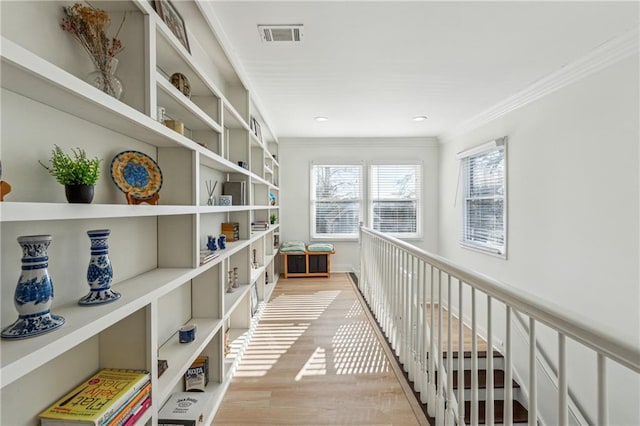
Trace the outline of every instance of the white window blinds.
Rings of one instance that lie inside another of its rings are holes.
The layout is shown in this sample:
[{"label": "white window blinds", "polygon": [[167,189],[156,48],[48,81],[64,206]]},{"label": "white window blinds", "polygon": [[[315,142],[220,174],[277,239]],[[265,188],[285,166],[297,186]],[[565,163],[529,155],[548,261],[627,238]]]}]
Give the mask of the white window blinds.
[{"label": "white window blinds", "polygon": [[369,226],[376,230],[400,237],[420,237],[421,179],[421,166],[416,164],[388,165],[370,165]]},{"label": "white window blinds", "polygon": [[361,219],[362,189],[362,165],[317,165],[313,164],[312,168],[311,185],[311,233],[313,238],[357,238]]},{"label": "white window blinds", "polygon": [[467,156],[461,155],[464,180],[463,233],[462,244],[468,246],[500,255],[506,255],[506,171],[504,138],[483,146],[482,150],[474,149],[469,151]]}]

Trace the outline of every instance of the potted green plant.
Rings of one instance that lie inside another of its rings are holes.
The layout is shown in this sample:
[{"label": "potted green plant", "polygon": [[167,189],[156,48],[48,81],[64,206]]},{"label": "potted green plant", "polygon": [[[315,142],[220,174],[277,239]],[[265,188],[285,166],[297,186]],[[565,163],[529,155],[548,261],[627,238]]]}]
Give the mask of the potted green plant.
[{"label": "potted green plant", "polygon": [[99,178],[100,172],[99,168],[101,160],[97,157],[90,159],[84,150],[79,148],[71,149],[72,155],[65,153],[58,145],[54,145],[49,166],[39,162],[61,184],[65,185],[65,194],[69,203],[91,203],[94,195],[94,187]]},{"label": "potted green plant", "polygon": [[271,224],[275,224],[276,220],[277,220],[277,216],[275,214],[271,214],[270,217],[270,222]]}]

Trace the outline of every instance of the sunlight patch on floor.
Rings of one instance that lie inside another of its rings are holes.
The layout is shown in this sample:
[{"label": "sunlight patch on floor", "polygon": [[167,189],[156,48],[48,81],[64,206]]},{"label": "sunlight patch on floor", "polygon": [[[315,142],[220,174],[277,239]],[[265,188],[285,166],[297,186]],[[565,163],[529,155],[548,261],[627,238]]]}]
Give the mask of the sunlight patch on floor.
[{"label": "sunlight patch on floor", "polygon": [[370,325],[367,321],[359,321],[349,324],[341,325],[332,340],[333,352],[333,357],[335,366],[336,374],[368,374],[385,372],[389,371],[389,363]]},{"label": "sunlight patch on floor", "polygon": [[325,349],[318,346],[309,359],[295,377],[295,381],[299,381],[305,376],[312,376],[325,375],[327,372],[327,367]]},{"label": "sunlight patch on floor", "polygon": [[[310,321],[319,319],[335,299],[340,295],[341,291],[319,291],[312,295],[279,295],[267,305],[259,323],[256,328],[246,350],[242,361],[237,367],[236,377],[263,377],[295,343],[311,325]],[[317,368],[312,356],[308,362],[309,368]],[[316,372],[312,375],[320,374]]]},{"label": "sunlight patch on floor", "polygon": [[346,319],[355,318],[356,318],[363,314],[363,310],[361,304],[357,301],[355,301],[345,316]]}]

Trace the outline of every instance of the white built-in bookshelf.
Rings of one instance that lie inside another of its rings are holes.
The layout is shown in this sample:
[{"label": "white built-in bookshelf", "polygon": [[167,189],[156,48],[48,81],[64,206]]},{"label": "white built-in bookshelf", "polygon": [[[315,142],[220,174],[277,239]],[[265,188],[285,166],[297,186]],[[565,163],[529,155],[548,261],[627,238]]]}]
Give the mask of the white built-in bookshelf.
[{"label": "white built-in bookshelf", "polygon": [[[152,372],[152,407],[137,424],[157,424],[157,412],[172,392],[183,390],[183,373],[200,354],[210,356],[208,425],[212,420],[261,313],[252,316],[251,297],[255,285],[261,304],[269,299],[279,277],[274,240],[280,225],[272,225],[265,231],[252,231],[252,221],[266,221],[280,210],[270,202],[270,193],[279,201],[278,142],[252,100],[251,95],[217,41],[203,5],[189,1],[172,2],[184,19],[191,52],[187,51],[146,0],[91,2],[111,14],[111,31],[117,28],[124,13],[127,17],[120,35],[125,49],[119,56],[118,75],[126,89],[119,101],[83,82],[93,66],[79,43],[59,28],[64,7],[73,3],[58,1],[1,1],[2,31],[1,59],[2,97],[1,155],[3,180],[12,185],[12,191],[0,205],[1,243],[1,326],[6,327],[18,318],[12,298],[20,272],[22,251],[16,240],[21,235],[51,234],[48,268],[54,287],[52,313],[65,317],[66,323],[57,330],[29,339],[0,341],[1,425],[38,425],[38,413],[99,368],[147,369]],[[79,147],[103,159],[93,204],[67,204],[63,188],[37,161],[48,161],[55,143],[64,149]],[[127,205],[125,195],[112,183],[109,168],[112,157],[123,150],[139,150],[156,160],[164,176],[158,205]],[[87,230],[110,228],[109,255],[114,271],[113,288],[123,296],[113,303],[88,307],[76,304],[89,290],[86,278],[90,252]],[[214,195],[220,195],[223,181],[245,181],[248,205],[208,206],[205,181],[218,181]],[[209,235],[219,236],[223,222],[239,222],[240,241],[229,242],[218,258],[201,265],[199,255]],[[185,124],[184,136],[157,122],[157,107],[165,107],[168,116]],[[176,72],[186,75],[191,84],[192,98],[185,97],[166,78]],[[176,331],[186,323],[198,324],[195,342],[179,344]],[[240,285],[233,293],[226,293],[227,272],[237,266]],[[261,124],[262,140],[251,132],[252,116]],[[158,359],[167,360],[169,368],[158,378]],[[225,333],[229,335],[232,353],[224,355]],[[255,249],[257,268],[251,266]]]}]

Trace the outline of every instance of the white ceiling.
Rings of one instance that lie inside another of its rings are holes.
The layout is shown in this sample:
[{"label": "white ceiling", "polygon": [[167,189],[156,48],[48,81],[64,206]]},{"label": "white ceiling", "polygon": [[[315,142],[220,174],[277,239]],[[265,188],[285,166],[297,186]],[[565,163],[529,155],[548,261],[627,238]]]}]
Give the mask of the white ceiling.
[{"label": "white ceiling", "polygon": [[[229,42],[230,53],[238,59],[250,85],[278,137],[419,137],[440,135],[544,77],[582,57],[598,46],[638,25],[638,2],[550,2],[364,1],[214,1],[213,9]],[[257,24],[304,24],[304,38],[301,44],[267,44],[260,41]],[[410,118],[425,114],[429,120],[415,123]],[[322,123],[314,122],[314,116],[328,116],[330,121]]]}]

